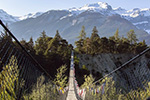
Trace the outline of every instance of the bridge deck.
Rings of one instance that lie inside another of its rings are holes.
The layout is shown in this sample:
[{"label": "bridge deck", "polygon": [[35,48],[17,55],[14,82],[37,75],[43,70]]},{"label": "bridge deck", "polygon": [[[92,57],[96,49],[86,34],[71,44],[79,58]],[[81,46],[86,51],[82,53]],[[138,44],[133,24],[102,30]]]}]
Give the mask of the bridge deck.
[{"label": "bridge deck", "polygon": [[72,70],[70,70],[69,84],[69,89],[68,93],[67,100],[77,100],[74,87],[74,78],[73,80],[74,71]]},{"label": "bridge deck", "polygon": [[73,58],[73,53],[72,51],[71,62],[70,74],[69,79],[69,88],[68,95],[66,100],[78,100],[75,93],[75,89],[74,78],[74,69],[73,71],[74,67]]}]

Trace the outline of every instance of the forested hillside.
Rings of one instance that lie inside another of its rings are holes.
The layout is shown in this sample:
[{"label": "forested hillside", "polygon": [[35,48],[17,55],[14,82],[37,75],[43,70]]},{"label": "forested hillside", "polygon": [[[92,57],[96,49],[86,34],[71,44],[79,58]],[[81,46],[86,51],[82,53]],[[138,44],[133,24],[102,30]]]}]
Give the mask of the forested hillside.
[{"label": "forested hillside", "polygon": [[75,48],[78,53],[85,54],[92,54],[90,55],[105,53],[130,53],[137,54],[141,52],[142,51],[147,48],[147,46],[144,39],[141,43],[141,41],[138,41],[138,40],[135,33],[132,29],[127,32],[126,37],[120,36],[119,29],[117,29],[114,35],[115,36],[108,37],[110,38],[104,37],[102,37],[98,35],[98,29],[97,31],[96,26],[93,28],[92,33],[90,37],[86,37],[85,27],[83,26],[80,33],[78,37],[79,39],[79,40],[75,42],[76,48]]}]

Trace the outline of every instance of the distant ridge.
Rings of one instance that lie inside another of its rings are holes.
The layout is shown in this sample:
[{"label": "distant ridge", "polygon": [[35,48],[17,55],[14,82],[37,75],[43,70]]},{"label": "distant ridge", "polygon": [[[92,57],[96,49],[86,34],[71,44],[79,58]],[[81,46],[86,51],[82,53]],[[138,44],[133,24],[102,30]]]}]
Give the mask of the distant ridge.
[{"label": "distant ridge", "polygon": [[146,8],[142,9],[141,8],[137,8],[130,10],[126,10],[120,7],[118,8],[113,8],[108,4],[104,2],[99,2],[97,3],[84,5],[83,7],[77,8],[72,8],[65,10],[50,10],[46,12],[38,12],[33,14],[29,14],[21,17],[14,17],[15,21],[10,23],[10,28],[16,35],[19,39],[23,38],[27,40],[32,36],[35,40],[44,29],[48,35],[53,36],[54,36],[56,30],[59,30],[61,35],[65,38],[69,40],[70,43],[74,43],[81,29],[82,25],[84,25],[87,33],[87,36],[90,36],[93,27],[96,26],[99,32],[99,35],[108,37],[113,35],[118,27],[120,36],[126,36],[126,34],[130,29],[134,29],[137,35],[139,40],[141,40],[145,39],[148,44],[150,44],[150,42],[148,32],[150,35],[150,8]]}]

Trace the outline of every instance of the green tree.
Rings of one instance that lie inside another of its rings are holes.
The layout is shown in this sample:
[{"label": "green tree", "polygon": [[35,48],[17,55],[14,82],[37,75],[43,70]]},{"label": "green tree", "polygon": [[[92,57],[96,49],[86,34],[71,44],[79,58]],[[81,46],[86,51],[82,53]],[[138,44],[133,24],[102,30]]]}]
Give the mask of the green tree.
[{"label": "green tree", "polygon": [[57,29],[55,37],[52,39],[50,39],[52,40],[47,43],[48,45],[46,49],[45,54],[46,55],[49,53],[53,52],[53,53],[57,52],[58,49],[60,45],[65,46],[69,44],[64,40],[62,39],[58,31]]},{"label": "green tree", "polygon": [[115,52],[116,48],[116,42],[113,40],[109,39],[108,42],[108,51],[111,53],[117,53]]},{"label": "green tree", "polygon": [[42,55],[40,56],[44,55],[44,54],[48,47],[48,42],[53,38],[48,37],[45,32],[44,30],[41,34],[41,36],[35,41],[35,45],[34,48],[36,52],[37,55]]},{"label": "green tree", "polygon": [[58,30],[56,30],[56,34],[54,38],[55,38],[60,41],[61,40],[63,39],[61,37]]},{"label": "green tree", "polygon": [[45,55],[47,56],[53,53],[56,53],[64,57],[68,56],[69,55],[68,52],[70,51],[71,47],[71,45],[69,48],[68,43],[64,38],[63,40],[59,34],[58,30],[57,29],[55,37],[52,39],[50,39],[52,40],[47,43],[48,45],[47,50],[46,48]]},{"label": "green tree", "polygon": [[98,38],[100,38],[98,34],[98,30],[97,29],[95,25],[92,31],[91,38],[90,36],[91,41],[93,41]]},{"label": "green tree", "polygon": [[84,41],[84,47],[83,48],[86,53],[87,54],[91,54],[91,49],[92,51],[91,45],[91,41],[89,37],[87,37]]},{"label": "green tree", "polygon": [[31,48],[33,49],[34,45],[33,38],[31,37],[28,43]]},{"label": "green tree", "polygon": [[130,42],[130,44],[133,44],[137,42],[138,40],[135,33],[133,29],[131,29],[127,34],[128,39]]},{"label": "green tree", "polygon": [[31,37],[29,41],[27,43],[28,47],[28,51],[33,55],[35,55],[34,44],[32,37]]},{"label": "green tree", "polygon": [[80,53],[84,53],[84,46],[83,48],[84,44],[84,40],[86,39],[86,35],[85,28],[83,25],[82,28],[80,32],[78,37],[76,37],[80,39],[79,40],[75,42],[75,44],[77,47],[77,49],[76,50]]},{"label": "green tree", "polygon": [[[5,35],[2,37],[10,42],[12,42],[12,38],[9,34],[4,28],[3,31],[2,30],[1,34]],[[8,24],[6,24],[7,29],[8,28]]]},{"label": "green tree", "polygon": [[123,35],[121,38],[122,43],[123,42],[131,43],[130,42],[127,38],[126,39]]},{"label": "green tree", "polygon": [[108,45],[109,47],[109,42],[107,38],[106,37],[102,37],[101,40],[101,48],[100,46],[101,52],[106,53],[109,51],[108,48],[109,50]]},{"label": "green tree", "polygon": [[54,79],[54,83],[62,88],[64,88],[67,84],[67,75],[66,77],[65,73],[67,70],[67,69],[66,65],[62,65],[61,67],[57,69],[57,73],[55,77],[57,78]]},{"label": "green tree", "polygon": [[78,37],[79,39],[83,39],[83,41],[86,37],[85,27],[83,25],[82,28],[80,32]]},{"label": "green tree", "polygon": [[47,47],[44,53],[45,62],[44,63],[44,67],[45,65],[47,70],[48,68],[48,72],[54,77],[54,76],[56,73],[56,69],[60,67],[59,66],[66,64],[69,65],[70,56],[72,47],[71,45],[68,45],[68,43],[65,39],[61,38],[61,37],[58,31],[56,31],[56,33],[55,37],[51,39],[51,40],[46,43],[47,45]]},{"label": "green tree", "polygon": [[75,44],[77,48],[76,47],[76,51],[80,53],[84,53],[84,49],[83,51],[84,47],[83,49],[84,44],[84,40],[82,39],[81,39],[77,41],[76,40]]},{"label": "green tree", "polygon": [[120,37],[119,39],[119,29],[117,29],[114,35],[115,40],[118,41],[119,41]]},{"label": "green tree", "polygon": [[28,46],[26,40],[22,38],[21,42],[20,40],[21,45],[25,47],[26,49]]},{"label": "green tree", "polygon": [[91,54],[97,54],[99,50],[99,48],[98,48],[100,45],[100,38],[98,34],[98,29],[97,31],[96,27],[95,25],[92,31],[91,38],[90,36],[91,45],[90,43],[91,47]]}]

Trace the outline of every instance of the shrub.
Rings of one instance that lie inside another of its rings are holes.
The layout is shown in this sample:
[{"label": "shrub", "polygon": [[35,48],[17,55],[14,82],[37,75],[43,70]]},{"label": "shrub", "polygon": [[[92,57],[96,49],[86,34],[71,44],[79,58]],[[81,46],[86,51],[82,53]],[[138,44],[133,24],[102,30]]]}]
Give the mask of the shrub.
[{"label": "shrub", "polygon": [[56,90],[56,86],[55,88],[54,86],[51,82],[51,81],[46,82],[48,83],[43,83],[45,82],[45,78],[42,74],[37,80],[37,82],[32,88],[32,92],[29,94],[24,95],[24,99],[26,100],[30,99],[28,100],[57,100],[57,99],[59,95]]},{"label": "shrub", "polygon": [[82,69],[87,70],[89,69],[84,65],[82,65]]}]

